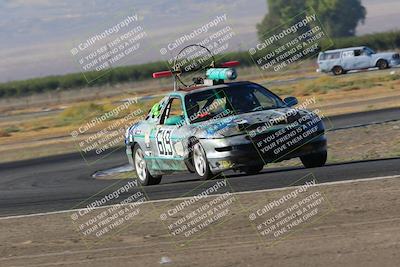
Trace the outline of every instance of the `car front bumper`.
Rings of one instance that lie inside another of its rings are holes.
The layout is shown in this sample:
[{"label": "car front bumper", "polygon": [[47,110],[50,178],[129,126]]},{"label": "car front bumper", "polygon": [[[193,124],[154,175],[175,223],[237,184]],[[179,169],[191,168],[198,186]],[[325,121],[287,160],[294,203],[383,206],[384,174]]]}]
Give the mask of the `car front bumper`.
[{"label": "car front bumper", "polygon": [[[246,166],[253,166],[264,165],[268,163],[278,162],[310,154],[322,152],[327,150],[327,139],[323,133],[319,133],[319,134],[306,139],[292,147],[278,153],[277,154],[272,150],[265,153],[259,149],[254,141],[246,139],[245,136],[237,136],[224,139],[202,139],[201,142],[205,150],[212,172],[218,172],[233,169],[239,169]],[[219,151],[221,148],[230,151]]]},{"label": "car front bumper", "polygon": [[389,67],[400,67],[400,59],[393,59],[389,61]]}]

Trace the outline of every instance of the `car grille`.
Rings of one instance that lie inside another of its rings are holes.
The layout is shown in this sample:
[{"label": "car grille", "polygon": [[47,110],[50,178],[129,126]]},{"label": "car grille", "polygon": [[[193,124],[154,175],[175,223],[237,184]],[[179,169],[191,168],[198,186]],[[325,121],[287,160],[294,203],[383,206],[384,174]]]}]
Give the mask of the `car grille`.
[{"label": "car grille", "polygon": [[[295,140],[299,135],[295,135],[283,141],[277,141],[278,139],[283,138],[284,134],[277,138],[273,138],[273,137],[277,131],[270,131],[267,133],[260,134],[252,138],[249,136],[245,137],[249,140],[251,140],[254,145],[254,148],[258,149],[259,153],[265,158],[272,159],[272,160],[277,159],[289,153],[290,152],[295,150],[316,137],[324,133],[323,131],[317,131],[304,138],[300,140],[296,141]],[[278,153],[273,152],[279,147],[283,147],[281,146],[287,143],[287,148],[282,150]],[[257,143],[262,143],[261,147],[257,147]],[[291,141],[293,145],[289,145]],[[264,148],[268,147],[268,149]],[[275,145],[272,144],[275,143]]]}]

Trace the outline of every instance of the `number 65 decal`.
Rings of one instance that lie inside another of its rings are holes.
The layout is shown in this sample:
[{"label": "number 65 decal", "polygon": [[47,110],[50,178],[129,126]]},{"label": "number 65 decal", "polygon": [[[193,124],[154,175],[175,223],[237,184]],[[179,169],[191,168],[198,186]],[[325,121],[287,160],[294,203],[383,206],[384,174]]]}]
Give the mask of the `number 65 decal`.
[{"label": "number 65 decal", "polygon": [[157,133],[156,138],[157,146],[159,153],[160,156],[172,156],[173,154],[173,150],[171,140],[171,130],[167,129],[160,129]]}]

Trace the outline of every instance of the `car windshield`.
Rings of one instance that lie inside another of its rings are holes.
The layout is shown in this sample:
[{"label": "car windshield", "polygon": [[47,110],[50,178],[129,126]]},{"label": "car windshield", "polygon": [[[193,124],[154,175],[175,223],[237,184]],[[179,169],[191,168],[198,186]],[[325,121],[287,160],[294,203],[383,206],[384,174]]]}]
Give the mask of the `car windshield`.
[{"label": "car windshield", "polygon": [[285,106],[284,102],[278,97],[273,94],[263,87],[255,84],[247,84],[243,85],[232,86],[224,88],[212,89],[185,95],[185,101],[186,111],[189,118],[192,123],[208,120],[214,118],[219,118],[237,114],[266,110]]},{"label": "car windshield", "polygon": [[365,47],[364,50],[365,50],[367,54],[375,54],[376,52],[370,48],[369,47]]}]

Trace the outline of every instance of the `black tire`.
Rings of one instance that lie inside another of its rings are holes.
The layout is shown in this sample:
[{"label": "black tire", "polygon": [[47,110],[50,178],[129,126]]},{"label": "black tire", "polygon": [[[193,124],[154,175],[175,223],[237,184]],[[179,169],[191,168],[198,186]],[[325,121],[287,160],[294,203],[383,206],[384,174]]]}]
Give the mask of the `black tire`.
[{"label": "black tire", "polygon": [[388,69],[389,67],[389,65],[387,61],[382,59],[378,61],[376,66],[381,70]]},{"label": "black tire", "polygon": [[192,146],[192,160],[195,171],[195,172],[200,179],[201,180],[209,180],[213,178],[214,178],[214,174],[211,171],[207,157],[205,152],[202,146],[198,140],[197,140],[193,142]]},{"label": "black tire", "polygon": [[[135,171],[137,175],[139,183],[144,186],[152,185],[156,185],[160,183],[162,178],[161,174],[157,176],[152,176],[148,170],[147,165],[147,164],[144,158],[140,159],[140,158],[137,153],[141,153],[143,157],[143,152],[139,145],[135,144],[133,151],[133,160],[135,168]],[[142,160],[144,161],[139,163],[144,165],[144,166],[140,174],[138,170],[137,164],[139,164],[138,160]]]},{"label": "black tire", "polygon": [[255,166],[248,166],[241,168],[241,171],[245,172],[248,175],[253,175],[257,174],[263,170],[264,166],[265,165],[257,165]]},{"label": "black tire", "polygon": [[309,168],[320,167],[324,166],[327,160],[327,151],[323,151],[323,152],[312,154],[307,155],[300,157],[301,160],[305,168]]},{"label": "black tire", "polygon": [[337,75],[341,75],[346,73],[345,72],[344,69],[340,66],[336,66],[332,69],[332,73],[337,76]]}]

